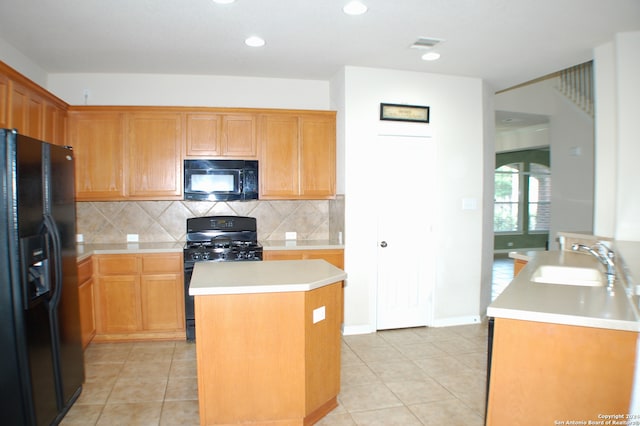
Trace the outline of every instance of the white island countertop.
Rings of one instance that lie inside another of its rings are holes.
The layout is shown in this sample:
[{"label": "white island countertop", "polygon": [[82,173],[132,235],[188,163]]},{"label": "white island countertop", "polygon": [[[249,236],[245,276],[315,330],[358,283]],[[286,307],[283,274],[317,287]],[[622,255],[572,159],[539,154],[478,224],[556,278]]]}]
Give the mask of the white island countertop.
[{"label": "white island countertop", "polygon": [[602,269],[601,265],[593,256],[569,251],[550,251],[548,252],[537,252],[531,256],[527,265],[513,280],[487,309],[487,316],[492,317],[600,328],[631,331],[640,331],[640,317],[634,303],[636,297],[628,295],[628,289],[621,280],[616,280],[613,294],[607,291],[606,286],[595,287],[538,283],[530,280],[533,272],[541,265],[571,266]]},{"label": "white island countertop", "polygon": [[190,283],[189,294],[194,296],[209,295],[261,293],[292,292],[309,291],[337,282],[345,280],[347,275],[344,271],[321,259],[312,259],[308,260],[290,260],[254,262],[196,262]]}]

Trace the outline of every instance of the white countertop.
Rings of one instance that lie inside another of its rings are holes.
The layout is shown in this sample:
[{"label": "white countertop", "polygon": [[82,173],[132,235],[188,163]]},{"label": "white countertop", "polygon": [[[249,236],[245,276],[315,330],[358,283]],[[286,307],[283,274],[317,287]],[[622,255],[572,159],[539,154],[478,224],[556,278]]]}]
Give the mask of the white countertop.
[{"label": "white countertop", "polygon": [[190,283],[189,294],[194,296],[207,295],[290,292],[309,291],[326,285],[345,280],[347,275],[344,271],[321,259],[311,260],[290,260],[259,262],[197,262],[194,266],[194,271]]},{"label": "white countertop", "polygon": [[609,293],[605,287],[592,287],[537,283],[530,281],[531,274],[541,265],[556,265],[601,268],[599,262],[591,255],[566,251],[532,252],[528,264],[487,309],[487,316],[494,317],[612,329],[632,331],[640,331],[640,316],[633,303],[635,298],[627,295],[627,290],[621,280],[616,280],[613,294]]},{"label": "white countertop", "polygon": [[[86,244],[82,243],[76,245],[78,262],[94,254],[125,254],[148,253],[177,252],[182,252],[184,247],[185,242],[140,242],[136,243],[114,243]],[[269,240],[267,241],[260,241],[265,251],[276,250],[310,250],[333,249],[344,249],[344,245],[331,240]]]},{"label": "white countertop", "polygon": [[338,249],[344,249],[344,245],[338,241],[328,240],[268,240],[264,241],[260,241],[263,247],[263,250],[269,251],[270,250],[307,250]]}]

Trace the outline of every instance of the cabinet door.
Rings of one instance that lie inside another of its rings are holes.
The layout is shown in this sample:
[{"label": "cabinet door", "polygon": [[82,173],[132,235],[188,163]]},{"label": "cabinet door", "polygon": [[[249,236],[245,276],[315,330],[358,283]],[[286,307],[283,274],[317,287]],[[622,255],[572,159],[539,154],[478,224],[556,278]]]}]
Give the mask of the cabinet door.
[{"label": "cabinet door", "polygon": [[152,275],[142,275],[141,280],[141,303],[142,325],[143,330],[152,331],[162,331],[179,330],[184,329],[185,325],[184,312],[184,291],[182,283],[182,274],[154,274]]},{"label": "cabinet door", "polygon": [[94,336],[96,331],[95,325],[94,306],[94,289],[92,277],[92,263],[91,258],[78,263],[78,279],[79,285],[78,289],[79,303],[79,312],[81,336],[82,347],[86,347]]},{"label": "cabinet door", "polygon": [[8,117],[8,108],[7,104],[8,98],[8,86],[9,82],[7,77],[3,75],[0,75],[0,128],[9,128]]},{"label": "cabinet door", "polygon": [[95,334],[96,330],[93,304],[94,296],[94,291],[93,280],[91,278],[79,286],[78,290],[79,294],[79,313],[80,321],[81,339],[83,347],[86,347]]},{"label": "cabinet door", "polygon": [[93,200],[116,200],[125,198],[124,173],[124,123],[123,114],[116,112],[104,112],[88,113],[70,113],[69,118],[69,142],[72,146],[75,154],[76,180],[76,196],[78,201]]},{"label": "cabinet door", "polygon": [[261,148],[260,179],[260,197],[265,199],[294,198],[298,195],[299,186],[298,163],[298,120],[297,116],[279,115],[261,116],[260,128]]},{"label": "cabinet door", "polygon": [[257,154],[256,121],[254,114],[236,114],[230,115],[214,113],[192,113],[186,115],[186,156],[201,157],[205,156],[212,157],[256,158]]},{"label": "cabinet door", "polygon": [[182,127],[182,115],[178,113],[133,113],[128,115],[128,131],[127,140],[129,152],[129,197],[135,199],[180,199],[182,195],[182,161],[181,163],[183,134]]},{"label": "cabinet door", "polygon": [[222,143],[222,155],[230,157],[243,158],[255,158],[257,154],[256,121],[255,116],[250,114],[228,115],[223,116],[222,125],[222,132],[223,136]]},{"label": "cabinet door", "polygon": [[44,108],[44,100],[39,96],[31,92],[28,92],[27,123],[27,130],[26,134],[37,139],[43,139]]},{"label": "cabinet door", "polygon": [[116,333],[133,332],[141,329],[139,286],[139,278],[134,275],[113,275],[111,276],[100,276],[97,286],[96,309],[97,333]]},{"label": "cabinet door", "polygon": [[65,133],[66,111],[50,101],[44,100],[44,107],[43,134],[42,136],[43,140],[58,145],[65,145]]},{"label": "cabinet door", "polygon": [[335,153],[336,147],[335,132],[335,117],[306,115],[301,117],[300,122],[300,195],[304,198],[327,198],[335,196]]},{"label": "cabinet door", "polygon": [[8,109],[8,120],[10,128],[16,128],[21,134],[35,138],[42,138],[43,134],[42,128],[43,124],[43,116],[44,112],[43,99],[39,96],[20,84],[10,80],[8,86],[9,92]]},{"label": "cabinet door", "polygon": [[220,145],[221,135],[221,118],[219,114],[203,113],[190,113],[186,115],[186,155],[195,157],[202,156],[218,156],[222,154]]},{"label": "cabinet door", "polygon": [[340,249],[311,249],[309,250],[267,250],[263,252],[263,258],[265,261],[274,260],[294,260],[317,259],[323,259],[341,269],[344,269],[344,250]]}]

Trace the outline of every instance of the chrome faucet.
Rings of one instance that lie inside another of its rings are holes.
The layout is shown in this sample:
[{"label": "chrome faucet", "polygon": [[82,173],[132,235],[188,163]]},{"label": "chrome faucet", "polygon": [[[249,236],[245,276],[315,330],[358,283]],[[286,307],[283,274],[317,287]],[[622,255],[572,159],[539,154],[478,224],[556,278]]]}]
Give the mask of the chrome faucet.
[{"label": "chrome faucet", "polygon": [[614,260],[615,256],[615,253],[602,243],[597,243],[591,247],[577,243],[572,244],[572,251],[584,251],[589,253],[598,259],[607,268],[606,272],[608,284],[607,289],[612,291],[616,275]]}]

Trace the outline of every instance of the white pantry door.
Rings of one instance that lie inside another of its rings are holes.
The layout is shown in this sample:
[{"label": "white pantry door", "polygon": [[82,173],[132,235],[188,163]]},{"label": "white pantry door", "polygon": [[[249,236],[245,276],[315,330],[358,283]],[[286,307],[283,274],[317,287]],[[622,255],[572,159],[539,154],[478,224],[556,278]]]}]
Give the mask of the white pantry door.
[{"label": "white pantry door", "polygon": [[436,145],[430,138],[419,137],[381,136],[378,141],[377,174],[379,198],[376,203],[378,218],[377,307],[377,329],[403,328],[429,325],[432,316],[431,307],[431,293],[435,285],[435,269],[434,212],[437,192],[436,173]]}]

